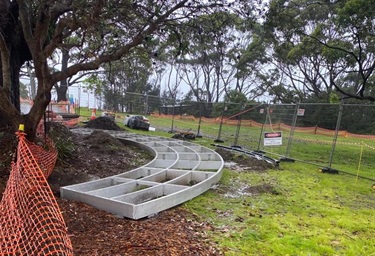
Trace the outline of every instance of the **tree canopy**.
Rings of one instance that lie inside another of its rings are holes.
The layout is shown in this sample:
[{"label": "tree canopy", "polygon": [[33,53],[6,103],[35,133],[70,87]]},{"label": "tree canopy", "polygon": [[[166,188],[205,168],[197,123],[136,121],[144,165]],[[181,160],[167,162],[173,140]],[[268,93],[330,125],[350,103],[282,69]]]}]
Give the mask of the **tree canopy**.
[{"label": "tree canopy", "polygon": [[[346,96],[354,99],[375,101],[374,83],[375,57],[375,0],[316,1],[312,0],[271,0],[265,4],[258,0],[251,1],[143,0],[65,0],[61,1],[45,0],[0,0],[0,65],[0,127],[7,126],[17,130],[18,124],[24,123],[28,134],[32,138],[38,123],[51,99],[51,90],[54,86],[63,95],[72,77],[86,76],[86,82],[95,81],[101,86],[95,89],[109,99],[116,99],[111,108],[125,107],[125,92],[161,94],[176,98],[183,82],[191,88],[186,97],[199,101],[216,102],[237,93],[251,100],[261,101],[265,97],[275,102],[286,103],[304,101],[328,102],[335,98]],[[27,115],[20,114],[20,71],[25,64],[37,83],[33,106]],[[167,91],[161,91],[162,79],[166,84]]]},{"label": "tree canopy", "polygon": [[375,101],[373,88],[374,84],[375,54],[375,19],[374,0],[319,1],[309,0],[290,1],[286,0],[272,0],[267,16],[266,28],[272,38],[273,52],[273,60],[278,73],[282,75],[289,85],[294,94],[299,95],[299,100],[311,97],[328,101],[333,91],[345,96],[362,100]]},{"label": "tree canopy", "polygon": [[[102,0],[85,1],[77,0],[65,0],[61,1],[45,0],[28,1],[24,0],[0,0],[0,54],[1,58],[0,91],[0,121],[2,126],[9,126],[15,129],[20,123],[24,123],[26,131],[30,138],[34,136],[37,125],[51,99],[51,89],[55,84],[80,72],[98,69],[102,64],[118,60],[134,51],[138,47],[143,46],[155,37],[164,38],[172,28],[176,28],[180,22],[203,13],[208,13],[224,7],[224,1],[216,1],[162,0],[158,1]],[[19,110],[19,73],[22,66],[27,61],[32,61],[38,85],[33,106],[28,114],[22,115]],[[69,51],[71,64],[60,70],[51,69],[53,55],[63,51]]]}]

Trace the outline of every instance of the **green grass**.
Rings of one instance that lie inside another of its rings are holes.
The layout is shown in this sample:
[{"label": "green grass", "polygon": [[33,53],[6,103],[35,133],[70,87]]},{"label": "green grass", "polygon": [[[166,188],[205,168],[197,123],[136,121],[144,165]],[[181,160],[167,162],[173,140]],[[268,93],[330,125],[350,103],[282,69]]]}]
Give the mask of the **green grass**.
[{"label": "green grass", "polygon": [[[209,234],[225,252],[225,255],[375,255],[375,239],[373,235],[375,228],[375,197],[371,182],[360,179],[353,183],[353,177],[345,175],[331,175],[319,173],[316,168],[300,164],[285,164],[282,170],[271,170],[265,173],[238,173],[226,170],[220,184],[219,189],[211,190],[199,197],[187,202],[184,206],[205,221],[209,222],[216,228]],[[268,193],[240,196],[231,198],[220,192],[220,187],[229,187],[233,189],[242,187],[245,185],[252,186],[267,184],[271,185],[274,189]]]},{"label": "green grass", "polygon": [[[258,255],[375,255],[375,190],[371,189],[374,182],[344,174],[333,175],[321,173],[317,166],[297,162],[291,163],[281,162],[281,170],[270,170],[266,172],[236,172],[225,169],[223,176],[216,189],[212,189],[198,197],[185,203],[182,207],[186,208],[200,218],[200,221],[209,222],[214,228],[208,232],[209,239],[216,242],[227,256]],[[374,165],[375,161],[374,150],[367,147],[361,151],[361,145],[356,144],[357,140],[349,138],[339,138],[334,159],[335,163],[333,167],[349,169],[351,173],[357,174],[359,161],[361,163],[359,175],[364,174],[374,178]],[[314,143],[301,140],[293,144],[294,150],[290,152],[299,157],[307,155],[310,160],[325,164],[332,145],[321,143],[333,139],[327,136],[307,134],[295,134],[297,138],[318,141]],[[270,189],[259,194],[240,194],[241,188],[251,187],[266,186]],[[165,119],[155,119],[150,117],[151,125],[158,127],[171,127],[171,120]],[[170,133],[161,131],[151,132],[136,130],[131,131],[143,134],[171,137]],[[213,139],[205,136],[195,142],[212,148]],[[234,127],[224,127],[222,132],[229,134],[235,132]],[[286,146],[268,148],[269,151],[282,152]],[[177,122],[181,128],[188,129],[190,124]],[[374,141],[365,141],[370,145],[374,145]],[[212,125],[211,130],[218,128]],[[203,126],[205,131],[211,131]],[[215,133],[210,134],[215,138]]]}]

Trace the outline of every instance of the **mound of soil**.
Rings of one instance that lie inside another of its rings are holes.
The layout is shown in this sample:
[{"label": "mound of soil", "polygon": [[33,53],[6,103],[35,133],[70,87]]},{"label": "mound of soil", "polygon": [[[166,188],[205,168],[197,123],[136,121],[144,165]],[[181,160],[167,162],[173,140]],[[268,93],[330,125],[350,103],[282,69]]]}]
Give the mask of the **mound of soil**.
[{"label": "mound of soil", "polygon": [[138,149],[133,146],[126,145],[116,138],[103,131],[95,131],[89,135],[82,135],[74,134],[69,131],[69,134],[64,134],[65,141],[69,144],[69,141],[73,142],[74,148],[72,149],[73,153],[66,158],[58,162],[54,170],[48,180],[54,192],[59,196],[59,188],[63,186],[75,184],[95,179],[111,176],[128,171],[145,164],[154,158],[144,151]]},{"label": "mound of soil", "polygon": [[124,144],[119,140],[107,133],[102,131],[96,130],[91,134],[85,137],[84,138],[84,144],[85,144],[92,149],[98,149],[99,151],[103,151],[108,153],[112,152],[115,153],[119,151],[123,151]]},{"label": "mound of soil", "polygon": [[237,164],[232,167],[233,170],[248,171],[255,171],[260,172],[275,168],[275,166],[268,162],[264,160],[260,160],[256,158],[243,154],[238,153],[233,151],[222,148],[217,148],[215,151],[221,155],[225,162],[233,162]]},{"label": "mound of soil", "polygon": [[87,128],[97,129],[114,130],[120,131],[123,130],[122,128],[118,126],[112,118],[108,117],[99,117],[89,121],[84,127]]}]

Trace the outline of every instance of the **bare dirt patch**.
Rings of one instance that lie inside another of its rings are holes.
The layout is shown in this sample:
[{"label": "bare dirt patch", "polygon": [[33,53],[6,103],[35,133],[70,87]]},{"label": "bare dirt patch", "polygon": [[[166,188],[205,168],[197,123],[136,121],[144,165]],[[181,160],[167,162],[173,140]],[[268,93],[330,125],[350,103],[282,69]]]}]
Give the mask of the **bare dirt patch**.
[{"label": "bare dirt patch", "polygon": [[[268,170],[278,168],[269,162],[264,160],[260,159],[233,151],[222,148],[217,148],[216,151],[218,153],[222,156],[225,162],[226,168],[230,169],[235,172],[248,172],[263,173]],[[235,198],[247,196],[255,196],[263,194],[273,194],[277,195],[280,193],[274,185],[266,182],[263,184],[253,185],[242,182],[236,181],[232,181],[232,184],[228,185],[220,184],[214,187],[217,193],[221,194],[225,197],[230,198]]]},{"label": "bare dirt patch", "polygon": [[233,165],[229,165],[230,168],[235,171],[251,171],[262,172],[271,169],[275,168],[275,166],[268,162],[264,160],[260,160],[253,157],[252,157],[229,150],[222,148],[217,148],[216,151],[218,153],[222,156],[225,162],[232,163],[236,163]]}]

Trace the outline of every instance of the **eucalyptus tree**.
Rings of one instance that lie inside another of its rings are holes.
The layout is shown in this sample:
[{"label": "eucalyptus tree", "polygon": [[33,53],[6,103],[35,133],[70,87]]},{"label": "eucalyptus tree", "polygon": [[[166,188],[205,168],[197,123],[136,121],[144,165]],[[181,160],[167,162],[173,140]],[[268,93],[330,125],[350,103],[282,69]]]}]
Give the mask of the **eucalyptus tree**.
[{"label": "eucalyptus tree", "polygon": [[[255,9],[249,8],[245,15],[239,10],[231,12],[219,12],[209,15],[201,16],[196,19],[189,21],[184,28],[184,37],[188,41],[187,48],[187,54],[183,55],[179,60],[183,67],[180,76],[189,86],[195,97],[198,101],[202,99],[202,92],[206,95],[209,102],[214,102],[219,100],[223,94],[227,94],[232,89],[238,90],[244,93],[249,94],[254,93],[252,80],[257,66],[255,59],[255,55],[262,55],[262,50],[259,43],[255,47],[252,41],[256,40],[253,34],[253,27],[256,23],[255,14],[251,14]],[[254,65],[249,64],[252,60]],[[250,52],[254,50],[257,52]]]},{"label": "eucalyptus tree", "polygon": [[[328,18],[327,9],[323,14],[320,12],[315,12],[306,8],[302,12],[299,7],[303,1],[300,1],[294,5],[283,1],[272,1],[271,3],[266,26],[272,30],[273,44],[273,52],[271,61],[275,68],[272,73],[277,79],[273,80],[278,82],[270,87],[270,93],[283,102],[292,100],[287,93],[290,92],[297,95],[297,102],[308,95],[314,95],[314,97],[319,97],[324,89],[332,90],[332,84],[323,88],[322,80],[326,82],[326,77],[323,73],[325,70],[324,59],[320,53],[321,47],[316,43],[309,41],[306,35],[306,31],[313,31],[314,27],[320,22],[324,22]],[[310,6],[311,10],[314,7]]]},{"label": "eucalyptus tree", "polygon": [[189,21],[185,26],[185,37],[189,39],[188,54],[181,57],[179,61],[184,65],[181,76],[190,87],[197,100],[202,100],[203,94],[206,101],[211,102],[218,101],[229,81],[225,76],[228,72],[226,68],[231,67],[225,64],[229,62],[228,55],[231,46],[234,47],[234,42],[237,36],[235,25],[240,22],[238,14],[221,11],[208,15],[201,16]]},{"label": "eucalyptus tree", "polygon": [[[131,52],[154,34],[164,35],[168,33],[169,26],[176,26],[181,21],[185,21],[193,16],[211,12],[223,6],[223,1],[167,0],[154,1],[104,0],[83,1],[77,0],[0,0],[0,51],[1,61],[0,92],[0,121],[2,126],[8,126],[17,129],[19,123],[25,124],[25,130],[31,140],[34,137],[38,123],[51,99],[51,90],[56,83],[73,76],[82,71],[96,70],[104,63],[118,60]],[[19,72],[22,65],[28,60],[32,60],[35,70],[38,86],[33,106],[28,114],[22,115],[19,110]],[[68,49],[70,54],[76,54],[75,62],[70,64],[65,70],[57,71],[52,70],[49,65],[50,58],[59,49]],[[73,37],[79,40],[67,40]],[[162,28],[168,32],[162,32]]]},{"label": "eucalyptus tree", "polygon": [[172,59],[168,61],[168,69],[166,73],[167,79],[166,77],[165,84],[165,95],[163,95],[173,99],[177,99],[179,94],[181,94],[181,86],[182,80],[180,75],[181,69],[181,64],[176,61],[176,60],[172,58]]},{"label": "eucalyptus tree", "polygon": [[112,110],[118,111],[120,105],[125,107],[128,112],[135,112],[134,108],[139,105],[142,97],[151,91],[152,87],[148,82],[151,74],[151,69],[152,63],[146,52],[141,50],[135,52],[116,62],[106,64],[105,69],[103,85],[104,89],[104,95],[107,105],[110,106]]},{"label": "eucalyptus tree", "polygon": [[266,27],[272,31],[274,46],[273,62],[284,78],[289,78],[284,80],[301,98],[311,96],[329,101],[332,93],[337,93],[359,99],[375,100],[372,79],[375,67],[375,53],[374,49],[375,35],[375,23],[374,0],[319,1],[307,0],[290,1],[280,0],[271,1]]},{"label": "eucalyptus tree", "polygon": [[[57,102],[64,101],[68,101],[68,95],[67,97],[68,87],[71,86],[78,85],[84,81],[84,79],[96,73],[96,71],[82,71],[84,72],[79,72],[75,75],[70,77],[65,78],[55,84],[54,87],[57,96],[56,100]],[[62,48],[54,54],[53,59],[53,67],[55,71],[59,71],[63,72],[69,67],[70,63],[75,63],[77,53],[71,52],[66,48]],[[80,57],[78,55],[78,60]],[[73,38],[73,40],[75,39],[77,38]]]},{"label": "eucalyptus tree", "polygon": [[[337,14],[333,16],[332,21],[326,26],[317,27],[316,31],[311,35],[312,39],[317,40],[324,48],[324,54],[329,57],[334,61],[344,59],[348,64],[348,68],[341,73],[337,75],[336,79],[331,78],[332,83],[339,92],[345,95],[355,99],[375,101],[375,91],[374,93],[375,80],[375,0],[349,0],[342,3],[337,2]],[[338,35],[332,40],[328,40],[327,35],[330,25],[338,31]],[[319,35],[323,34],[323,39],[319,39],[315,34]]]},{"label": "eucalyptus tree", "polygon": [[163,98],[170,98],[176,100],[181,92],[181,81],[179,72],[181,67],[181,65],[178,60],[179,56],[185,54],[186,46],[187,42],[183,42],[181,36],[181,28],[183,25],[177,26],[171,29],[171,33],[168,34],[167,40],[164,41],[157,44],[151,56],[153,57],[153,68],[156,74],[156,78],[155,80],[163,93]]},{"label": "eucalyptus tree", "polygon": [[259,96],[263,96],[267,90],[267,86],[265,86],[264,75],[268,72],[269,66],[268,45],[264,34],[264,30],[261,24],[255,21],[250,20],[245,22],[242,28],[241,38],[230,52],[229,56],[233,61],[233,67],[235,71],[234,77],[236,82],[234,89],[246,95],[249,99],[256,100]]}]

